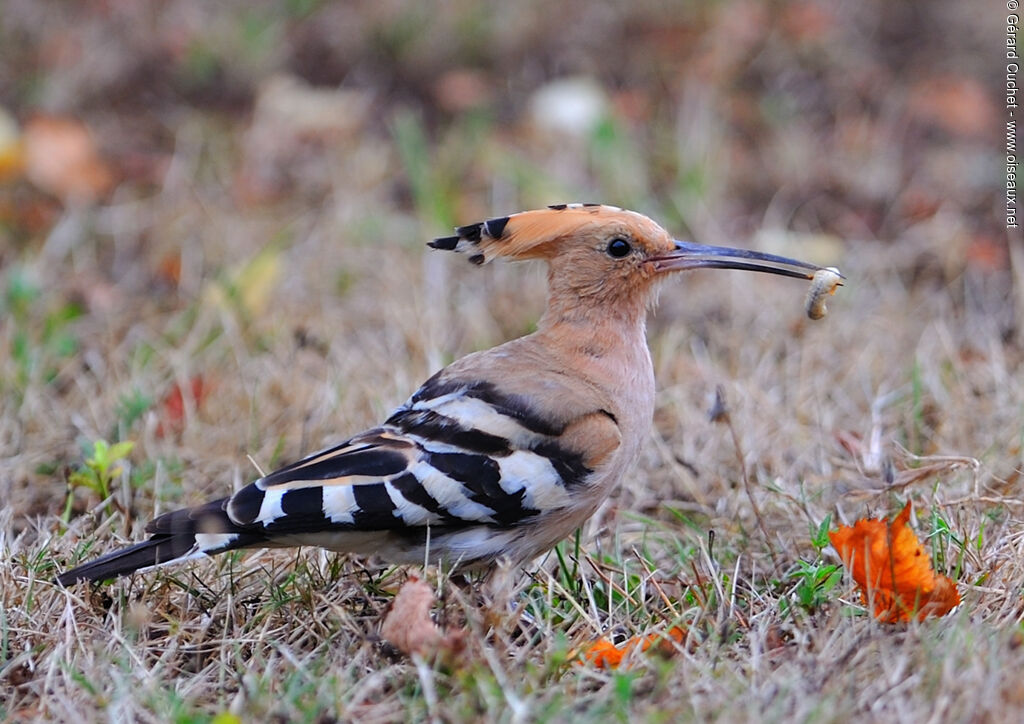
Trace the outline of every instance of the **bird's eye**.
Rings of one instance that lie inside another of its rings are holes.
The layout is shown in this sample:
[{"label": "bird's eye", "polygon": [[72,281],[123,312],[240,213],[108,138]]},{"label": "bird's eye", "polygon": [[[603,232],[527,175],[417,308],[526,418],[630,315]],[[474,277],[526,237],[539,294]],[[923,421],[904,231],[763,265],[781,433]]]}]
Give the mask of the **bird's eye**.
[{"label": "bird's eye", "polygon": [[621,238],[615,238],[608,244],[607,251],[608,255],[614,258],[623,258],[630,254],[632,250],[631,245],[625,240]]}]

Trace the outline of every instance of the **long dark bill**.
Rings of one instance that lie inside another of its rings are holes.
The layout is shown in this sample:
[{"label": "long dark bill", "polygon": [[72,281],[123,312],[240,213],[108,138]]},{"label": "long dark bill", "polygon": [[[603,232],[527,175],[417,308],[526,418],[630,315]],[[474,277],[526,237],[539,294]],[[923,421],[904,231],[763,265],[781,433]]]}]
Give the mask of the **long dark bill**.
[{"label": "long dark bill", "polygon": [[816,265],[776,255],[741,249],[699,244],[675,240],[676,249],[672,253],[649,259],[657,271],[675,271],[702,268],[736,269],[769,273],[804,279],[812,279],[814,272],[823,268]]}]

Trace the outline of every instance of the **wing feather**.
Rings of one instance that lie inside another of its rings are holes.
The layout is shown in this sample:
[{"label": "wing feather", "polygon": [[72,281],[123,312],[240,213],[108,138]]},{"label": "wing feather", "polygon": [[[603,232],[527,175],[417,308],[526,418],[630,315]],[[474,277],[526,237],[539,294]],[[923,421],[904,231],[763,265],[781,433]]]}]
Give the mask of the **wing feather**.
[{"label": "wing feather", "polygon": [[227,515],[238,527],[280,536],[341,531],[386,531],[430,526],[452,528],[481,525],[496,527],[515,526],[571,504],[570,488],[583,483],[601,461],[583,458],[579,429],[596,429],[608,441],[603,450],[612,452],[620,440],[613,417],[593,410],[566,424],[549,423],[525,398],[501,393],[489,382],[447,382],[434,378],[379,427],[275,471],[238,491],[226,504]]},{"label": "wing feather", "polygon": [[[622,441],[614,415],[582,404],[575,409],[544,407],[545,399],[515,393],[486,380],[447,379],[437,374],[380,427],[279,469],[225,498],[162,515],[147,525],[150,540],[100,558],[63,574],[58,580],[66,586],[78,580],[100,580],[171,563],[247,547],[312,544],[335,550],[382,554],[396,562],[420,561],[430,539],[433,558],[475,566],[516,550],[520,556],[545,549],[581,519],[577,513],[593,498],[572,489],[592,483],[592,474],[605,465]],[[528,525],[543,516],[554,522],[542,536]]]}]

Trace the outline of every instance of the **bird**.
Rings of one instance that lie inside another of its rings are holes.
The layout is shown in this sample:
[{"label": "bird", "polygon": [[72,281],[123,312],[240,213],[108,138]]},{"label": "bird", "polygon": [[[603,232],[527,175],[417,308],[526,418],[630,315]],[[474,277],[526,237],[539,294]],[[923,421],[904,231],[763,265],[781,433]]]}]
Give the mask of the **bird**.
[{"label": "bird", "polygon": [[498,259],[547,262],[547,305],[533,333],[463,357],[434,374],[380,425],[267,474],[229,495],[195,507],[167,512],[148,523],[146,540],[89,561],[57,576],[64,587],[80,581],[100,582],[170,564],[238,549],[311,545],[358,555],[376,555],[393,564],[429,563],[484,570],[504,559],[521,565],[549,550],[588,520],[636,463],[655,408],[655,379],[646,336],[646,317],[663,281],[681,271],[705,268],[749,270],[810,280],[821,266],[755,251],[675,240],[664,228],[643,214],[603,204],[559,204],[457,227],[454,235],[433,239],[428,246],[465,255],[476,266]]}]

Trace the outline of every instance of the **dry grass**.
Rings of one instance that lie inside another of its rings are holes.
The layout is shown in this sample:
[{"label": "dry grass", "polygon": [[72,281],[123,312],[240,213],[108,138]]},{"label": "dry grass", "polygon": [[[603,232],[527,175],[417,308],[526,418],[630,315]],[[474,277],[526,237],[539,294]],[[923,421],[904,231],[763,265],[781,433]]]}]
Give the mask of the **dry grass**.
[{"label": "dry grass", "polygon": [[[696,32],[697,71],[658,68],[681,87],[647,98],[649,116],[635,125],[622,92],[610,125],[585,138],[553,144],[497,100],[489,118],[407,114],[432,87],[422,77],[459,21],[487,23],[457,4],[395,56],[371,117],[353,133],[312,149],[301,146],[252,171],[279,149],[256,147],[250,117],[190,97],[154,141],[99,133],[109,155],[120,142],[159,148],[157,161],[118,157],[121,167],[152,163],[147,179],[125,178],[113,196],[85,208],[55,206],[22,183],[16,199],[57,209],[42,230],[5,216],[0,255],[0,720],[200,722],[229,711],[247,721],[542,720],[988,721],[1010,719],[1024,704],[1022,425],[1024,257],[1004,243],[985,200],[998,180],[989,136],[894,116],[914,103],[914,77],[887,77],[876,106],[853,103],[843,75],[870,51],[842,17],[818,52],[786,36],[788,24],[815,20],[789,14],[757,41],[731,25],[741,13],[701,11],[666,24],[654,8],[635,10],[625,31],[596,9],[581,22],[576,48],[629,89],[641,70],[604,68],[591,39],[655,38],[659,61],[680,60],[672,41]],[[527,568],[468,582],[428,570],[441,595],[439,621],[468,629],[467,650],[454,663],[403,659],[378,639],[379,621],[407,571],[310,550],[232,555],[95,588],[60,589],[52,576],[76,561],[138,538],[151,515],[231,490],[255,474],[245,455],[267,468],[374,425],[435,369],[456,357],[529,331],[543,305],[543,276],[535,268],[495,265],[480,270],[422,245],[452,222],[583,197],[633,206],[702,241],[753,244],[839,266],[849,277],[821,323],[804,319],[800,283],[731,272],[695,272],[667,286],[649,327],[660,401],[639,467],[579,537]],[[823,522],[892,514],[908,498],[935,565],[959,582],[964,604],[947,618],[906,626],[881,626],[865,614],[849,582],[821,586],[837,558],[818,535]],[[637,655],[628,669],[610,673],[572,661],[572,652],[595,638],[663,630],[685,624],[691,639],[671,657]],[[821,72],[810,105],[835,115],[819,127],[802,107],[728,135],[713,119],[726,112],[753,124],[745,95],[771,100],[796,66]],[[68,525],[61,523],[69,477],[98,438],[136,442],[108,501],[78,489]],[[556,54],[560,39],[526,34],[536,44],[508,42],[478,63],[498,78],[532,52]],[[197,405],[188,399],[181,426],[169,425],[164,398],[199,375],[212,391]],[[139,115],[70,105],[100,129],[141,129]],[[284,62],[260,55],[224,83],[227,94]],[[41,4],[15,3],[9,16],[31,46]],[[286,193],[249,188],[240,169],[285,177]],[[87,67],[37,91],[44,99],[91,82]],[[334,17],[326,10],[287,40],[299,46]],[[365,10],[364,23],[400,34],[401,19]],[[713,39],[736,32],[758,62],[737,60],[737,48]],[[993,179],[947,173],[969,157]],[[225,17],[195,34],[218,49]],[[336,41],[375,58],[366,33]],[[509,75],[508,96],[525,104],[524,75]],[[881,6],[852,19],[893,27]],[[707,417],[720,387],[729,423]],[[953,2],[937,4],[931,23],[961,12]],[[967,31],[947,56],[963,60],[971,47]]]}]

